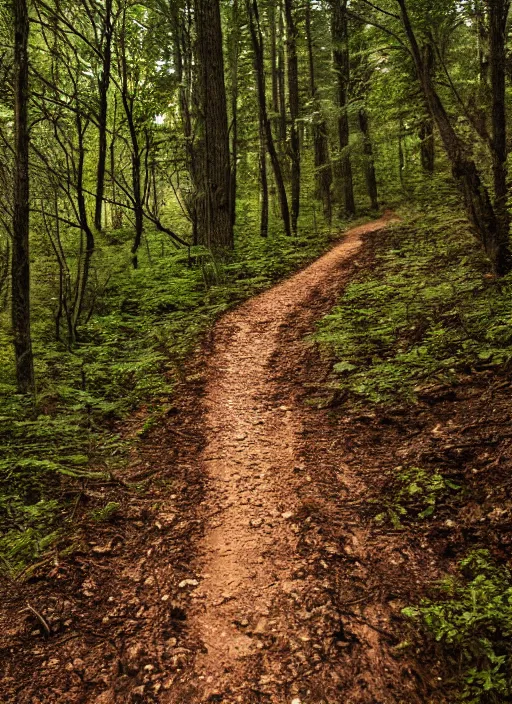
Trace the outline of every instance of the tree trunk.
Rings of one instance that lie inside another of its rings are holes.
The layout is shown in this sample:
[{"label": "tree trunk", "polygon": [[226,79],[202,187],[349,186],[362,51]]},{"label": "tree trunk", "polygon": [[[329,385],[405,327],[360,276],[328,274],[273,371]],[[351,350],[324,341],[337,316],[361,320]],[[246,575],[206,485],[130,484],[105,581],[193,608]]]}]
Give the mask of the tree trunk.
[{"label": "tree trunk", "polygon": [[135,96],[130,93],[128,70],[128,59],[125,39],[126,25],[126,12],[123,12],[122,27],[120,35],[121,90],[121,98],[126,118],[130,138],[131,152],[132,191],[131,198],[135,220],[135,234],[131,250],[133,268],[138,269],[138,251],[142,241],[144,221],[143,210],[143,195],[141,172],[141,152],[137,127],[135,120]]},{"label": "tree trunk", "polygon": [[117,128],[117,99],[114,95],[113,124],[112,133],[109,150],[110,152],[110,180],[112,204],[111,207],[111,227],[114,229],[120,229],[123,224],[123,210],[117,203],[116,165],[116,150]]},{"label": "tree trunk", "polygon": [[222,32],[219,0],[194,0],[196,31],[196,100],[198,112],[198,140],[196,156],[198,163],[198,191],[196,199],[197,215],[197,234],[198,242],[208,247],[219,248],[232,248],[234,244],[233,235],[233,227],[230,209],[230,163],[229,136],[224,69]]},{"label": "tree trunk", "polygon": [[99,142],[98,152],[97,177],[95,200],[95,212],[94,221],[96,230],[101,231],[102,227],[102,218],[105,184],[107,152],[108,128],[107,120],[108,116],[108,95],[111,73],[113,24],[112,13],[112,0],[106,0],[105,7],[104,39],[102,71],[99,80],[98,138]]},{"label": "tree trunk", "polygon": [[277,34],[277,25],[276,4],[272,2],[269,7],[270,41],[270,62],[271,70],[272,92],[272,107],[273,119],[276,120],[276,135],[279,134],[279,113],[280,109],[279,96],[279,74],[278,57]]},{"label": "tree trunk", "polygon": [[368,194],[371,202],[371,206],[373,210],[378,210],[379,205],[378,200],[378,191],[373,153],[373,149],[369,129],[368,116],[364,107],[359,108],[359,124],[363,139],[363,152],[365,156],[365,177]]},{"label": "tree trunk", "polygon": [[189,192],[182,193],[184,203],[187,209],[192,225],[192,243],[197,246],[197,228],[196,193],[199,191],[196,170],[195,149],[194,145],[192,121],[192,83],[193,65],[192,48],[190,38],[190,29],[192,13],[191,2],[187,1],[184,8],[184,12],[180,12],[178,3],[170,3],[174,29],[174,62],[176,74],[176,80],[179,86],[179,110],[184,140],[185,163],[192,187]]},{"label": "tree trunk", "polygon": [[402,189],[404,186],[404,177],[406,165],[406,160],[404,148],[403,143],[403,119],[400,115],[398,126],[398,154],[399,174],[399,178]]},{"label": "tree trunk", "polygon": [[12,322],[16,370],[17,388],[18,392],[24,394],[34,394],[35,387],[31,333],[30,296],[29,222],[30,218],[29,189],[29,139],[28,116],[29,80],[28,42],[29,34],[29,21],[27,0],[14,0],[14,77],[15,151],[13,217],[12,268]]},{"label": "tree trunk", "polygon": [[317,194],[322,202],[324,217],[329,224],[332,220],[332,199],[331,195],[332,177],[332,169],[329,154],[328,131],[326,123],[321,111],[321,107],[318,97],[315,74],[314,51],[311,24],[311,0],[308,0],[306,7],[306,36],[308,51],[310,87],[310,95],[314,112],[312,129],[314,149],[315,171],[317,190]]},{"label": "tree trunk", "polygon": [[339,168],[340,190],[342,194],[342,206],[343,214],[349,217],[355,215],[355,206],[351,160],[348,151],[350,139],[350,132],[348,114],[348,92],[350,77],[350,62],[348,44],[348,33],[347,0],[332,0],[332,20],[333,64],[336,76],[337,90],[337,106],[339,110],[338,121]]},{"label": "tree trunk", "polygon": [[83,310],[88,286],[91,262],[95,247],[95,239],[89,224],[84,184],[86,147],[85,146],[85,137],[88,127],[88,121],[84,124],[81,114],[78,109],[75,114],[78,142],[77,172],[76,177],[77,201],[79,220],[83,239],[85,235],[85,249],[82,245],[79,260],[81,270],[78,274],[73,309],[72,338],[70,342],[78,341],[78,327]]},{"label": "tree trunk", "polygon": [[230,39],[230,49],[229,53],[230,57],[231,107],[231,159],[230,182],[230,209],[232,228],[236,223],[237,171],[238,153],[238,97],[239,93],[238,76],[238,72],[240,48],[240,28],[239,5],[238,0],[233,0],[232,13],[231,21],[232,25]]},{"label": "tree trunk", "polygon": [[294,5],[293,0],[284,0],[286,23],[286,39],[288,74],[288,85],[289,105],[291,122],[290,131],[291,179],[291,222],[293,235],[297,235],[298,221],[300,210],[300,190],[301,168],[300,145],[298,126],[299,113],[300,109],[299,100],[298,66],[297,45],[297,31],[294,14]]},{"label": "tree trunk", "polygon": [[285,148],[287,133],[286,106],[285,75],[285,59],[284,44],[283,40],[284,36],[284,32],[283,9],[282,0],[279,0],[278,9],[278,35],[277,62],[278,72],[277,76],[279,105],[278,109],[279,121],[279,128],[278,139],[281,152],[285,152]]},{"label": "tree trunk", "polygon": [[510,215],[507,205],[508,192],[507,185],[507,126],[505,69],[506,71],[506,35],[507,21],[510,8],[510,0],[495,0],[489,3],[489,29],[490,69],[492,100],[491,122],[492,126],[492,159],[493,163],[494,203],[498,229],[497,244],[499,248],[498,258],[505,260],[510,257],[509,248]]},{"label": "tree trunk", "polygon": [[433,120],[429,117],[422,120],[419,132],[421,162],[423,171],[427,174],[432,175],[435,169],[435,153],[434,130]]},{"label": "tree trunk", "polygon": [[260,213],[260,235],[264,238],[268,236],[269,210],[269,200],[268,183],[266,158],[267,152],[266,146],[265,125],[260,121],[260,130],[259,128],[260,140],[259,169],[260,177],[260,202],[261,208]]},{"label": "tree trunk", "polygon": [[264,130],[266,146],[271,162],[278,195],[283,223],[286,235],[291,236],[290,217],[287,195],[281,168],[272,133],[271,125],[268,115],[266,104],[266,94],[264,68],[263,42],[259,18],[259,12],[257,0],[246,0],[247,11],[249,18],[249,25],[254,57],[254,65],[257,87],[260,122]]},{"label": "tree trunk", "polygon": [[[405,0],[398,0],[403,26],[408,39],[420,84],[430,111],[439,131],[447,155],[451,163],[453,176],[461,191],[468,216],[482,245],[490,260],[496,275],[501,276],[509,272],[512,267],[508,235],[500,224],[487,190],[483,184],[475,163],[468,155],[466,147],[456,133],[440,97],[435,88],[428,66],[430,62],[420,49],[407,9]],[[431,51],[431,47],[426,47],[425,52]],[[500,97],[495,97],[496,102],[500,101]]]},{"label": "tree trunk", "polygon": [[138,251],[141,245],[144,228],[144,223],[142,193],[141,170],[141,159],[136,132],[132,132],[132,147],[133,151],[132,158],[132,183],[133,201],[135,221],[135,235],[131,250],[132,258],[132,262],[134,269],[138,269]]}]

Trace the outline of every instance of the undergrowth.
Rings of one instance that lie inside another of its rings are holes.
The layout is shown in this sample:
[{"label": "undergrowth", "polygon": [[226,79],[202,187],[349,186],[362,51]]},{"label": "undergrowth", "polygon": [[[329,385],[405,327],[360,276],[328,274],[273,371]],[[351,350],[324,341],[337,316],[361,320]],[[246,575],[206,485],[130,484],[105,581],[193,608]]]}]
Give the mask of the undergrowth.
[{"label": "undergrowth", "polygon": [[390,228],[376,256],[376,266],[358,276],[347,288],[338,306],[319,324],[314,340],[338,358],[334,366],[335,386],[363,399],[378,403],[396,400],[412,401],[423,387],[443,383],[456,383],[460,373],[483,367],[503,368],[510,364],[512,357],[512,274],[498,282],[486,273],[489,269],[465,219],[455,207],[446,206],[409,216]]},{"label": "undergrowth", "polygon": [[[407,214],[374,244],[375,264],[355,277],[334,310],[320,322],[313,339],[333,358],[333,384],[338,396],[349,400],[356,407],[360,404],[414,404],[420,395],[464,382],[474,371],[491,370],[501,374],[509,370],[512,359],[512,273],[498,281],[488,273],[490,268],[459,209],[449,197],[445,203]],[[512,576],[509,570],[494,563],[487,551],[474,551],[461,562],[457,576],[445,580],[432,595],[418,606],[406,608],[404,614],[426,635],[419,652],[435,651],[435,658],[449,674],[442,688],[449,702],[464,701],[473,704],[501,704],[512,699]],[[396,529],[418,529],[422,524],[465,498],[465,487],[446,477],[441,468],[396,467],[384,495],[374,502],[379,506],[376,523]]]},{"label": "undergrowth", "polygon": [[[102,480],[122,464],[126,443],[116,432],[116,422],[144,404],[149,417],[138,437],[144,437],[170,403],[174,385],[185,376],[185,364],[201,335],[217,316],[238,302],[263,289],[321,253],[330,241],[329,229],[305,224],[298,238],[286,238],[274,229],[266,240],[247,232],[258,232],[254,222],[241,222],[241,229],[248,227],[233,253],[218,257],[201,248],[172,252],[163,234],[146,232],[146,247],[141,251],[138,270],[130,269],[130,233],[106,233],[101,247],[95,255],[99,272],[110,271],[99,286],[94,315],[81,330],[81,342],[71,350],[55,340],[51,303],[55,298],[55,265],[49,257],[35,274],[33,337],[38,388],[36,405],[15,394],[13,362],[6,315],[0,326],[0,406],[0,570],[16,576],[52,544],[71,518],[85,481]],[[105,520],[101,512],[92,519]]]},{"label": "undergrowth", "polygon": [[424,600],[419,607],[405,609],[403,614],[420,625],[428,639],[435,641],[439,657],[450,664],[452,675],[446,686],[453,686],[457,697],[468,704],[502,704],[512,698],[512,575],[508,569],[495,564],[486,550],[473,552],[461,562],[459,574],[442,582],[438,587],[434,598]]}]

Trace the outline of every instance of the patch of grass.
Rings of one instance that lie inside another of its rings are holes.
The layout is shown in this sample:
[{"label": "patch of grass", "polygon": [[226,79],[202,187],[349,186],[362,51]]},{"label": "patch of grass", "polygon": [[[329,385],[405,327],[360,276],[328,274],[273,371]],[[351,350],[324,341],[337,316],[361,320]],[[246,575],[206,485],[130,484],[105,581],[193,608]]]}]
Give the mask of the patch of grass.
[{"label": "patch of grass", "polygon": [[436,598],[424,600],[419,607],[410,607],[403,610],[404,615],[421,625],[429,643],[435,648],[436,654],[450,663],[453,675],[448,685],[453,685],[457,699],[472,704],[502,704],[512,697],[512,575],[506,567],[495,565],[487,551],[481,550],[472,553],[460,563],[460,573],[439,585]]}]

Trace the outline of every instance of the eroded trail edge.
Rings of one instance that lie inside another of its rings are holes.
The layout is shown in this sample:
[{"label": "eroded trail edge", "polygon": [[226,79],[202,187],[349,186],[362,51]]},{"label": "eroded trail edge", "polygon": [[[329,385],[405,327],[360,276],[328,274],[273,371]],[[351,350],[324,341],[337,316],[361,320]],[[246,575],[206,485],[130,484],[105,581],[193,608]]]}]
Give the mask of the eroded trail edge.
[{"label": "eroded trail edge", "polygon": [[[208,482],[207,496],[202,508],[206,531],[200,547],[200,583],[195,591],[191,627],[203,643],[187,693],[173,694],[171,700],[239,702],[265,701],[283,704],[302,692],[311,694],[317,680],[325,646],[315,645],[320,605],[308,604],[307,594],[322,593],[322,575],[310,575],[300,547],[300,523],[308,518],[302,490],[310,483],[316,466],[309,466],[303,452],[305,428],[311,419],[297,397],[303,364],[304,336],[317,320],[319,303],[327,310],[347,278],[348,264],[360,248],[363,235],[383,228],[389,223],[391,215],[347,232],[343,242],[303,271],[226,315],[217,325],[206,371],[205,415],[207,443],[201,459]],[[321,616],[336,633],[339,616],[324,608]],[[357,530],[352,537],[357,544]]]}]

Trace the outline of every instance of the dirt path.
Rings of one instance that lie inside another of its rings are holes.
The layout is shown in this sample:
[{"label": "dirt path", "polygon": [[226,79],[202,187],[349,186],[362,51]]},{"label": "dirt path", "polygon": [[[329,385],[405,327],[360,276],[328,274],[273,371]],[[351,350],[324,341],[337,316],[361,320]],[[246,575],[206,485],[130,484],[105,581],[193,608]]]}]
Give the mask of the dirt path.
[{"label": "dirt path", "polygon": [[[383,467],[400,463],[394,451],[410,430],[402,417],[389,421],[384,434],[378,418],[359,418],[341,405],[336,413],[309,407],[307,401],[324,383],[332,368],[304,338],[333,306],[353,271],[372,262],[371,246],[360,251],[363,235],[383,229],[390,217],[349,231],[340,244],[308,268],[222,317],[176,398],[169,416],[132,449],[130,467],[124,467],[119,482],[107,487],[85,487],[75,533],[50,562],[35,569],[28,581],[3,585],[0,621],[0,702],[7,704],[207,704],[424,704],[437,679],[418,666],[417,658],[395,649],[403,637],[400,607],[417,601],[415,590],[438,576],[429,545],[401,532],[378,530],[365,506]],[[91,522],[89,496],[96,502],[116,501],[120,510],[108,522]]]},{"label": "dirt path", "polygon": [[[288,682],[279,682],[283,663],[278,651],[269,650],[264,639],[270,635],[274,644],[308,643],[312,638],[307,622],[299,634],[295,614],[275,611],[275,606],[286,601],[303,585],[305,564],[298,549],[299,515],[304,506],[299,497],[297,483],[312,481],[306,472],[314,472],[316,467],[305,468],[301,452],[304,412],[295,401],[293,387],[282,378],[285,368],[294,376],[301,373],[300,348],[304,346],[303,335],[314,324],[317,302],[340,290],[347,264],[360,247],[362,235],[381,229],[390,219],[385,219],[351,230],[340,244],[305,270],[226,315],[216,327],[213,346],[206,370],[206,446],[202,460],[208,480],[208,492],[202,508],[206,531],[200,549],[201,581],[194,594],[197,605],[192,614],[191,627],[203,644],[187,694],[171,695],[169,702],[208,702],[249,702],[260,684],[276,684],[268,690],[268,701],[285,704]],[[293,334],[283,347],[283,331],[293,326]],[[297,597],[296,611],[305,607]]]},{"label": "dirt path", "polygon": [[[130,447],[130,460],[109,483],[83,483],[74,529],[21,580],[0,578],[0,704],[389,704],[447,704],[454,701],[452,664],[428,649],[402,616],[404,606],[419,603],[434,582],[450,573],[474,545],[491,546],[506,560],[510,554],[510,492],[511,440],[502,428],[510,424],[510,378],[487,369],[471,374],[459,385],[424,387],[415,404],[362,405],[333,396],[329,383],[333,364],[304,338],[333,306],[355,271],[370,269],[380,251],[394,243],[395,233],[379,233],[391,216],[346,233],[342,243],[302,272],[224,316],[194,361],[162,420]],[[432,468],[469,490],[469,500],[446,497],[429,521],[375,522],[375,515],[387,507],[395,469],[403,466]],[[92,521],[91,510],[115,501],[118,511],[106,521]],[[131,435],[146,422],[142,413],[128,425]],[[361,249],[363,234],[375,232]]]}]

